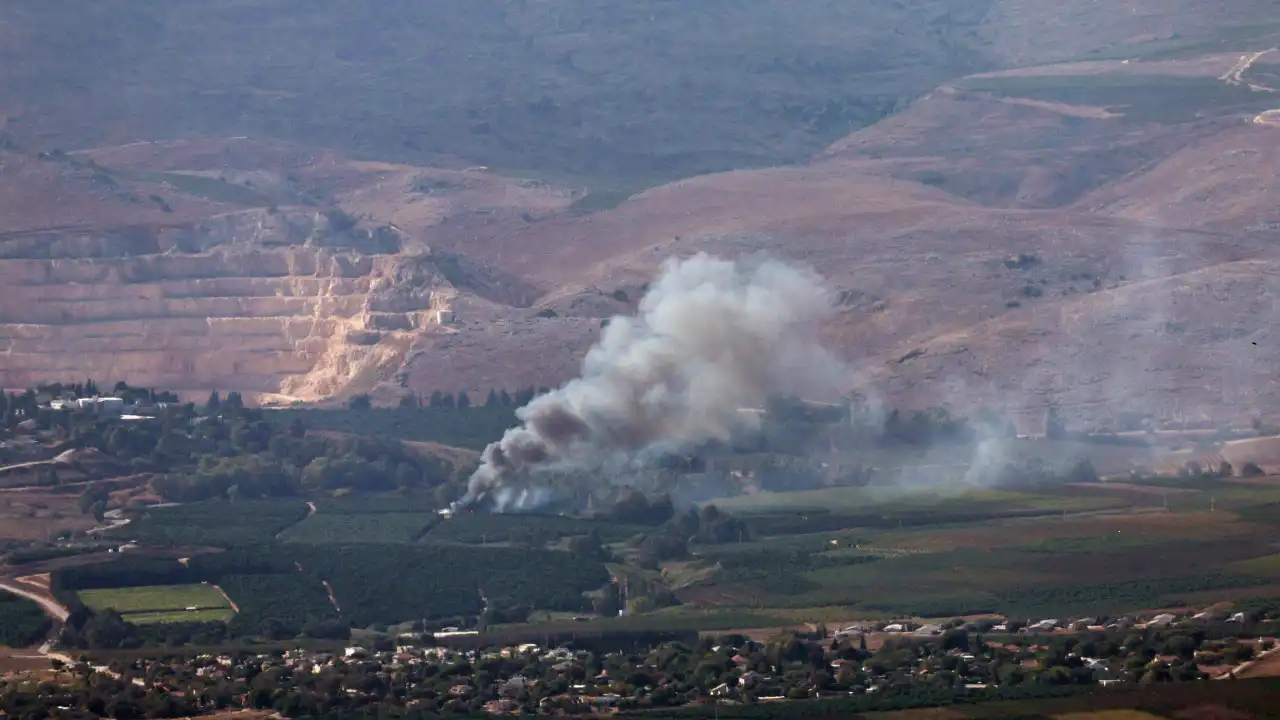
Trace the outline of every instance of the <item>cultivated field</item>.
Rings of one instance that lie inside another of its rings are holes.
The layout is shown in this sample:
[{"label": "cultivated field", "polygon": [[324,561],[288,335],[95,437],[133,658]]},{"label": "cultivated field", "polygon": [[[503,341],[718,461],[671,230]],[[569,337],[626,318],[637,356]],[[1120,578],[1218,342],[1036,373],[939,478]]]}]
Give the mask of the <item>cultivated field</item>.
[{"label": "cultivated field", "polygon": [[209,620],[227,620],[234,614],[228,601],[216,587],[206,584],[191,584],[171,586],[150,586],[85,590],[79,591],[78,595],[86,607],[95,610],[113,609],[125,616],[128,621],[139,624],[166,622],[193,622]]},{"label": "cultivated field", "polygon": [[420,537],[437,517],[434,513],[391,513],[337,514],[321,511],[280,534],[281,541],[292,543],[409,543]]}]

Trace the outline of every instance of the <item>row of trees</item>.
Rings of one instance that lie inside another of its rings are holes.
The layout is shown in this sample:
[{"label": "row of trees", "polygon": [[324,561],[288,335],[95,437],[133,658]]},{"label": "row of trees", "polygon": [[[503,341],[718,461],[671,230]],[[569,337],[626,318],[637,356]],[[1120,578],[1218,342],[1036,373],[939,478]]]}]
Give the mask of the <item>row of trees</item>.
[{"label": "row of trees", "polygon": [[[401,409],[416,409],[420,408],[441,409],[469,409],[475,405],[466,391],[461,391],[456,394],[437,390],[428,396],[412,393],[401,396],[398,405]],[[532,386],[516,391],[514,396],[504,389],[500,390],[490,389],[482,406],[486,408],[515,408],[525,406],[536,396],[549,393],[550,389],[545,386],[536,390]],[[352,397],[348,402],[348,409],[357,410],[368,410],[372,408],[372,398],[365,393]]]}]

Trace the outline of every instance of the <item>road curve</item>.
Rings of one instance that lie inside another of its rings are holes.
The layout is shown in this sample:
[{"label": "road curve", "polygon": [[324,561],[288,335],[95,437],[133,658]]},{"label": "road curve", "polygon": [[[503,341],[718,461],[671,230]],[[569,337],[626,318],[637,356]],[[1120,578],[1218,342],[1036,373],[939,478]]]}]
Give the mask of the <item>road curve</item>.
[{"label": "road curve", "polygon": [[26,584],[17,579],[3,577],[0,581],[0,588],[38,603],[47,614],[59,622],[65,622],[70,614],[67,608],[51,598],[36,593]]}]

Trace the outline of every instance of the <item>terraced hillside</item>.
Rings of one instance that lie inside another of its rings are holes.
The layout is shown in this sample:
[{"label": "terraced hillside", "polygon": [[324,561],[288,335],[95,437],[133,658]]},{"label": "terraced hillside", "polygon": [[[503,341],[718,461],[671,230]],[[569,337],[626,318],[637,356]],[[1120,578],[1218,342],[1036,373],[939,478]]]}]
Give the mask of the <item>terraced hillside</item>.
[{"label": "terraced hillside", "polygon": [[[4,7],[5,53],[27,61],[0,78],[8,85],[0,195],[7,213],[0,228],[0,385],[81,375],[189,390],[237,389],[283,400],[341,399],[362,391],[388,404],[407,393],[553,385],[572,376],[608,317],[633,311],[664,258],[702,251],[734,256],[763,251],[814,265],[826,276],[838,306],[824,333],[849,362],[848,385],[902,406],[1001,407],[1038,432],[1047,406],[1057,405],[1072,425],[1107,426],[1123,413],[1167,421],[1248,421],[1280,406],[1266,356],[1276,321],[1277,235],[1274,113],[1279,30],[1255,0],[1093,3],[1032,0],[913,4],[807,2],[803,4],[555,2],[483,5],[446,18],[435,3],[341,12],[324,4],[296,14],[250,1],[228,7],[173,3],[161,14],[132,3],[75,16],[23,1]],[[268,71],[230,50],[247,38],[306,48]],[[87,46],[104,50],[98,66],[76,60]],[[120,38],[146,29],[153,44],[127,45]],[[51,28],[67,31],[56,44],[33,43]]]},{"label": "terraced hillside", "polygon": [[[362,219],[301,191],[288,192],[268,174],[256,170],[258,181],[229,179],[242,167],[201,175],[205,158],[190,152],[197,171],[131,169],[122,150],[105,154],[117,167],[101,165],[91,156],[32,156],[10,151],[5,157],[22,172],[0,187],[62,197],[65,205],[48,213],[72,222],[0,232],[0,351],[4,357],[0,387],[21,387],[55,374],[73,377],[96,375],[131,380],[153,379],[181,390],[230,389],[309,400],[335,396],[390,378],[419,336],[448,331],[439,324],[451,316],[458,283],[467,287],[476,302],[521,302],[517,294],[531,292],[460,259],[416,243],[393,223]],[[109,222],[117,217],[135,219],[131,224]],[[225,163],[229,152],[215,155]]]}]

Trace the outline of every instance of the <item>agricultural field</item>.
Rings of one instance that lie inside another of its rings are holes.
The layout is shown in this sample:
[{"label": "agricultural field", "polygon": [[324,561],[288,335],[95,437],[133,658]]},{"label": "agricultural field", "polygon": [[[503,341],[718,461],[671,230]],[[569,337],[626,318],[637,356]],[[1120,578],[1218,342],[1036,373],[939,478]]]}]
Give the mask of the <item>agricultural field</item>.
[{"label": "agricultural field", "polygon": [[283,532],[278,539],[287,543],[316,544],[339,543],[411,543],[418,539],[438,517],[435,513],[390,513],[337,514],[321,511]]},{"label": "agricultural field", "polygon": [[[217,588],[208,584],[149,586],[83,590],[78,593],[80,599],[86,607],[96,611],[112,609],[128,617],[131,622],[140,622],[139,618],[157,615],[194,613],[198,611],[215,611],[229,615],[230,605]],[[195,607],[197,611],[186,611]]]},{"label": "agricultural field", "polygon": [[1180,489],[1198,500],[1179,507],[1126,507],[1124,499],[1075,495],[1073,488],[1063,487],[1060,496],[1044,489],[1035,493],[981,492],[854,506],[861,489],[839,488],[777,496],[735,498],[716,507],[741,512],[756,539],[748,542],[692,547],[693,558],[664,564],[663,575],[684,603],[701,607],[745,608],[789,614],[828,607],[847,609],[846,618],[912,615],[938,618],[994,612],[1019,617],[1115,613],[1277,593],[1280,577],[1269,508],[1274,489],[1207,479],[1183,482]]},{"label": "agricultural field", "polygon": [[912,494],[899,489],[850,486],[807,491],[779,493],[762,492],[717,500],[713,503],[723,511],[745,516],[795,512],[814,512],[876,514],[891,517],[935,517],[938,523],[948,522],[948,515],[955,515],[966,519],[977,516],[996,518],[1026,513],[1085,512],[1123,507],[1125,503],[1117,499],[990,490],[962,489],[950,493],[931,489]]},{"label": "agricultural field", "polygon": [[358,626],[428,618],[477,615],[488,605],[501,608],[524,607],[530,609],[578,611],[590,608],[584,593],[607,584],[609,577],[604,564],[564,552],[497,547],[373,545],[290,545],[290,554],[309,574],[329,582],[343,617]]},{"label": "agricultural field", "polygon": [[140,518],[108,533],[113,538],[160,546],[203,546],[224,547],[245,546],[271,542],[278,534],[303,519],[309,513],[306,504],[299,500],[286,501],[243,501],[235,502],[217,501],[151,508]]},{"label": "agricultural field", "polygon": [[605,543],[620,542],[652,528],[600,520],[579,519],[554,515],[541,515],[531,514],[515,516],[463,514],[436,525],[422,538],[423,542],[435,543],[480,544],[508,542],[515,536],[521,540],[530,537],[553,540],[568,537],[586,535],[593,531],[597,532]]},{"label": "agricultural field", "polygon": [[313,576],[301,573],[289,574],[229,575],[220,579],[220,586],[235,603],[239,611],[231,624],[231,630],[237,634],[256,634],[273,625],[271,631],[263,634],[291,637],[304,632],[313,635],[317,624],[338,621],[340,614],[330,601],[323,584]]}]

